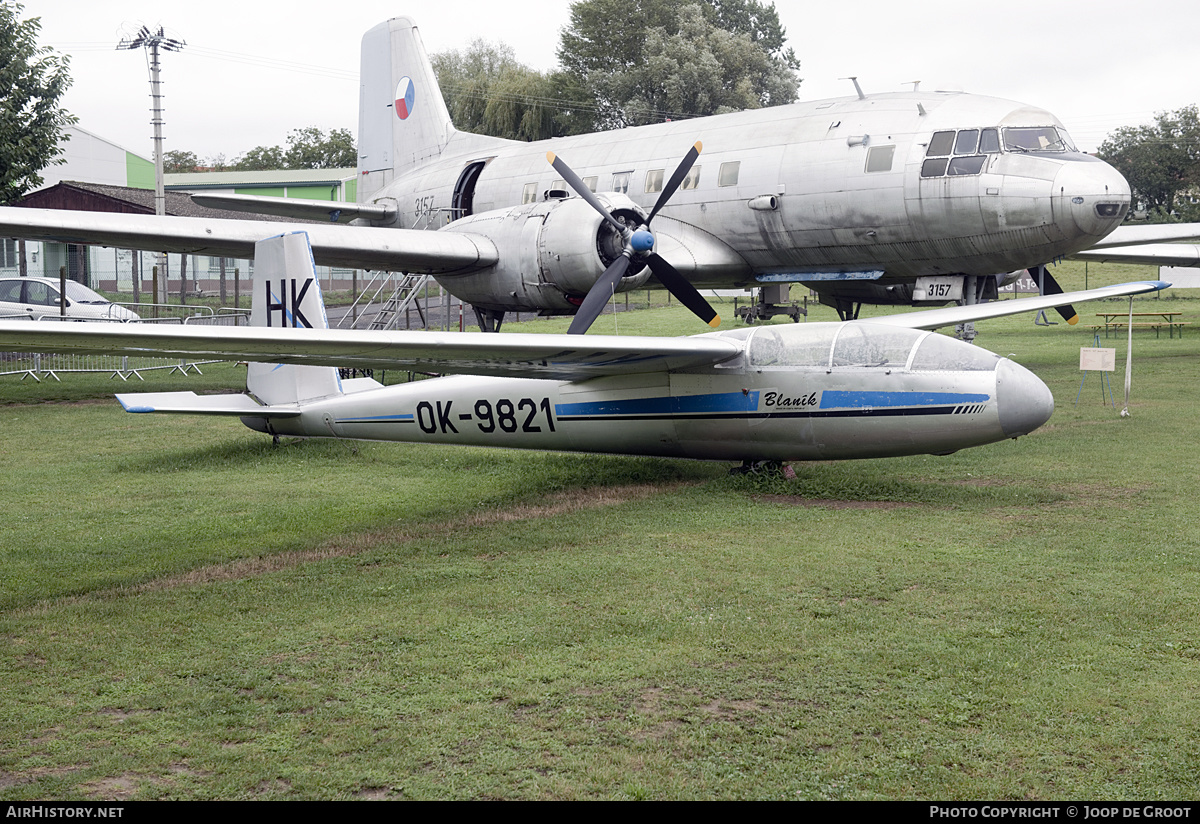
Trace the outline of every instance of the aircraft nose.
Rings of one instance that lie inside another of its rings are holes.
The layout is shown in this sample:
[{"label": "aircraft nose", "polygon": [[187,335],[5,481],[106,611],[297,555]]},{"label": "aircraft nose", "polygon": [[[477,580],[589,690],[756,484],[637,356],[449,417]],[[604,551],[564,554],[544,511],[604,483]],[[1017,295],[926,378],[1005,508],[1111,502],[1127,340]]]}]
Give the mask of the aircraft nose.
[{"label": "aircraft nose", "polygon": [[1104,237],[1121,223],[1129,207],[1131,196],[1129,184],[1115,168],[1095,157],[1086,160],[1064,163],[1055,177],[1053,191],[1064,216],[1069,215],[1081,236],[1093,242]]},{"label": "aircraft nose", "polygon": [[1002,359],[997,366],[996,376],[997,388],[996,393],[1000,426],[1006,436],[1012,438],[1030,433],[1048,421],[1054,410],[1053,394],[1040,378],[1024,367],[1008,359]]}]

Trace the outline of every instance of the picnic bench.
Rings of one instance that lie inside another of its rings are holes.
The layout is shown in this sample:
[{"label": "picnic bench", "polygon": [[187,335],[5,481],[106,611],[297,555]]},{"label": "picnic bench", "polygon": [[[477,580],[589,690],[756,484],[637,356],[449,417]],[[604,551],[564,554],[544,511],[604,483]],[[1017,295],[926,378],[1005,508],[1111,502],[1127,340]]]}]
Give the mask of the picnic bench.
[{"label": "picnic bench", "polygon": [[[1131,314],[1127,312],[1097,312],[1096,316],[1103,319],[1103,323],[1093,324],[1092,329],[1097,331],[1103,328],[1107,339],[1110,331],[1119,332],[1131,327],[1135,329],[1146,328],[1154,328],[1157,338],[1162,328],[1167,328],[1172,339],[1176,330],[1182,335],[1183,327],[1189,323],[1181,320],[1182,312],[1136,312]],[[1130,317],[1134,319],[1131,324]]]}]

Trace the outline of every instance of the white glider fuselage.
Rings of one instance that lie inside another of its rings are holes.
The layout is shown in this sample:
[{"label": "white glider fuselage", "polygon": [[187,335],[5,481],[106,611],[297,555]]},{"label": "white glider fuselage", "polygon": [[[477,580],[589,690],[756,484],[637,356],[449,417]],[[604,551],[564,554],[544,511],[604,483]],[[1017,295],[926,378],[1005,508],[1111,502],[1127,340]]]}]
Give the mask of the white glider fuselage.
[{"label": "white glider fuselage", "polygon": [[[299,416],[268,421],[242,417],[247,426],[277,435],[476,445],[592,453],[611,453],[722,460],[825,460],[947,453],[1026,434],[1044,423],[1053,410],[1053,398],[1039,378],[1009,360],[932,333],[863,325],[847,329],[845,346],[858,347],[871,336],[882,336],[897,345],[892,354],[899,362],[829,366],[751,363],[754,356],[776,358],[782,347],[809,356],[819,347],[828,355],[838,324],[756,329],[747,354],[718,366],[683,372],[656,372],[594,379],[580,382],[465,376],[445,377],[305,402]],[[917,353],[916,369],[906,362],[914,349]]]}]

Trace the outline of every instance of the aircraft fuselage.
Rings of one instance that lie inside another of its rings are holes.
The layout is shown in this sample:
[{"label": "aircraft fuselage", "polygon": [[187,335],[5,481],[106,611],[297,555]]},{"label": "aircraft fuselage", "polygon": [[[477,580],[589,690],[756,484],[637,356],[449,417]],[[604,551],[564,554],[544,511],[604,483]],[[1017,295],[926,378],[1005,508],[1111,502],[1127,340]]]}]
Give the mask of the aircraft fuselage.
[{"label": "aircraft fuselage", "polygon": [[[441,156],[402,175],[366,198],[375,202],[395,201],[403,228],[441,228],[467,215],[508,209],[514,220],[528,219],[531,202],[544,202],[565,188],[544,157],[551,148],[597,191],[622,193],[645,211],[654,203],[662,180],[696,138],[705,146],[690,181],[676,193],[661,214],[705,233],[726,252],[721,266],[699,261],[690,277],[698,287],[747,286],[774,280],[876,289],[930,275],[993,275],[1038,265],[1090,247],[1119,225],[1129,205],[1129,186],[1114,168],[1071,147],[1059,119],[1043,110],[996,98],[938,92],[877,95],[811,102],[532,143],[518,143],[453,132]],[[537,262],[531,258],[517,275],[527,283],[534,279]],[[359,182],[367,193],[375,183],[367,174]],[[442,279],[455,292],[454,277]]]},{"label": "aircraft fuselage", "polygon": [[864,324],[817,323],[737,330],[723,335],[744,342],[743,355],[715,367],[608,377],[575,382],[519,378],[445,377],[336,396],[303,404],[300,416],[270,421],[242,418],[249,427],[277,435],[452,444],[726,460],[823,460],[945,453],[1028,434],[1050,418],[1054,402],[1045,384],[1023,367],[984,350],[934,333]]}]

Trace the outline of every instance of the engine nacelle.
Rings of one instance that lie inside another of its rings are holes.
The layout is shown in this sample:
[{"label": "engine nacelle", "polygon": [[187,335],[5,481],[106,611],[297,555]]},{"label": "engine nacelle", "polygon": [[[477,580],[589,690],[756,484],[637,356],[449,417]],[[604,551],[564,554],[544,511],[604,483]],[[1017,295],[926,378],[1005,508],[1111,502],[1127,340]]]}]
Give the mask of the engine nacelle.
[{"label": "engine nacelle", "polygon": [[[620,234],[580,197],[534,203],[468,216],[450,224],[439,231],[469,233],[487,237],[498,249],[497,265],[473,274],[439,277],[439,282],[456,297],[481,308],[509,311],[537,309],[545,314],[573,313],[589,290],[625,247]],[[596,195],[619,221],[634,229],[645,220],[645,213],[623,194],[606,193]],[[618,292],[643,287],[652,274],[647,267],[634,265],[615,287]]]}]

